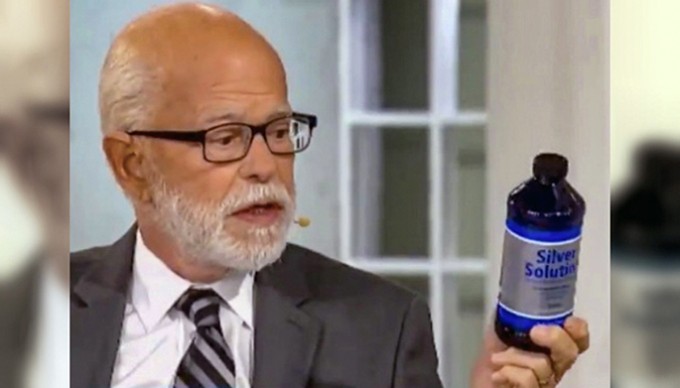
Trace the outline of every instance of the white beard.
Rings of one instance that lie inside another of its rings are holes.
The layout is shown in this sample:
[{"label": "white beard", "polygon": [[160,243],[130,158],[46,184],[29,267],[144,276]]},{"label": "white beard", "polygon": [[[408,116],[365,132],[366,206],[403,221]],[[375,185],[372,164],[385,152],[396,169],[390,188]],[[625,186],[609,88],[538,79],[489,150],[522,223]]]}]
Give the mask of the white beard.
[{"label": "white beard", "polygon": [[[295,212],[294,192],[292,198],[282,184],[250,184],[243,191],[229,193],[224,199],[217,203],[199,204],[185,197],[183,193],[169,187],[160,176],[154,173],[152,192],[155,208],[154,216],[156,225],[173,238],[187,261],[197,264],[209,264],[223,268],[250,271],[257,271],[277,261],[285,248],[288,231],[292,223]],[[283,218],[278,222],[268,227],[253,226],[242,232],[243,236],[235,236],[228,233],[226,227],[228,216],[238,209],[259,201],[273,201],[283,205]]]}]

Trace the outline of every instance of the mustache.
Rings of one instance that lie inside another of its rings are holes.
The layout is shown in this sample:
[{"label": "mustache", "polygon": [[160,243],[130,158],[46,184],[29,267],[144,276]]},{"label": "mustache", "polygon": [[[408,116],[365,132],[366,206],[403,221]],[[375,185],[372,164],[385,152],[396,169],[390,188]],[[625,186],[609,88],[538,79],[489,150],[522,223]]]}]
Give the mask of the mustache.
[{"label": "mustache", "polygon": [[294,206],[294,200],[292,196],[282,184],[271,184],[255,184],[246,186],[237,192],[229,193],[223,200],[220,207],[223,214],[232,214],[253,206],[264,205],[276,205],[289,212]]}]

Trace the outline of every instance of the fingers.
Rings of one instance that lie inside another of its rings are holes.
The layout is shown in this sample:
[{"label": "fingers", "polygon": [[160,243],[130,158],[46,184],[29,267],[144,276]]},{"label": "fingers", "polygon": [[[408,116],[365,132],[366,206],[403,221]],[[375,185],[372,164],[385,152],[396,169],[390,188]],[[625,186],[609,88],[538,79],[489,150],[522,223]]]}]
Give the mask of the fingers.
[{"label": "fingers", "polygon": [[579,349],[579,353],[583,353],[589,348],[590,344],[590,335],[588,325],[586,321],[580,318],[576,317],[569,317],[565,323],[564,328],[565,330],[574,341]]},{"label": "fingers", "polygon": [[550,356],[557,381],[560,381],[565,372],[574,364],[579,354],[579,348],[576,343],[565,330],[558,326],[536,326],[531,330],[530,335],[533,342],[550,350]]},{"label": "fingers", "polygon": [[525,351],[515,348],[509,348],[501,351],[493,352],[489,360],[496,371],[491,375],[494,388],[533,388],[554,387],[572,366],[580,354],[589,348],[590,336],[587,322],[577,317],[570,317],[565,323],[563,328],[559,326],[537,326],[533,328],[530,334],[532,340],[535,344],[549,349],[549,355]]},{"label": "fingers", "polygon": [[549,381],[554,374],[552,367],[552,362],[548,355],[540,353],[534,353],[525,351],[515,348],[511,348],[507,350],[499,353],[492,354],[491,360],[494,367],[500,369],[504,366],[509,365],[526,369],[531,370],[538,381]]},{"label": "fingers", "polygon": [[534,374],[530,369],[518,367],[513,365],[507,365],[492,374],[492,382],[495,388],[541,388]]}]

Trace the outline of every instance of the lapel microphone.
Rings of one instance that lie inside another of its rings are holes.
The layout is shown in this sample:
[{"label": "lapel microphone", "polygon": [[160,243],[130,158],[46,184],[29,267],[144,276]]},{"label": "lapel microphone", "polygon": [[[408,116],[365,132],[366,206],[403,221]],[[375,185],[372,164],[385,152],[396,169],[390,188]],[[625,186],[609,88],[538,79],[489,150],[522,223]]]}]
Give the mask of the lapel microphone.
[{"label": "lapel microphone", "polygon": [[311,223],[311,221],[309,218],[301,216],[294,220],[294,223],[298,224],[300,227],[304,228],[308,227]]}]

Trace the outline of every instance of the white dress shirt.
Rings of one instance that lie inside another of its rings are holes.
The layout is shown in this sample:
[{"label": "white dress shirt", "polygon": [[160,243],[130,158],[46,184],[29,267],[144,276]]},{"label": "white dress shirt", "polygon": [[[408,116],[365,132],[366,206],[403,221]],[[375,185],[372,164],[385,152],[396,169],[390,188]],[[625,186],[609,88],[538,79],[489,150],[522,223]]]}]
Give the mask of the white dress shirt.
[{"label": "white dress shirt", "polygon": [[176,274],[146,247],[138,231],[133,263],[132,281],[125,312],[120,342],[111,383],[113,388],[150,388],[171,387],[179,364],[189,347],[195,334],[195,325],[180,311],[174,308],[176,301],[189,287],[211,288],[226,302],[221,305],[219,312],[222,331],[234,357],[236,388],[251,388],[254,337],[253,316],[253,277],[251,273],[231,270],[224,279],[209,285],[194,284]]}]

